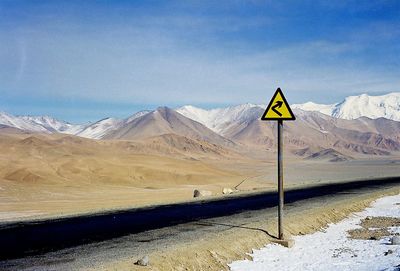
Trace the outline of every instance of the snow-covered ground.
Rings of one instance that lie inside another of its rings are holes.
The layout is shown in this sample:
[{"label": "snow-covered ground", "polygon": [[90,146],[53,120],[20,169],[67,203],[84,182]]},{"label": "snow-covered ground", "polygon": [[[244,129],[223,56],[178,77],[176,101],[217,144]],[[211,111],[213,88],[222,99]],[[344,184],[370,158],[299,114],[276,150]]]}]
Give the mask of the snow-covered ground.
[{"label": "snow-covered ground", "polygon": [[[353,229],[362,228],[358,225],[362,219],[371,216],[400,217],[400,195],[381,198],[374,202],[371,207],[348,218],[336,224],[332,224],[324,231],[318,232],[308,235],[294,237],[295,245],[289,249],[276,244],[270,244],[259,250],[255,250],[252,255],[253,261],[246,260],[233,262],[228,266],[234,271],[287,270],[339,270],[343,271],[348,270],[354,271],[393,270],[399,270],[400,260],[400,246],[390,244],[391,237],[386,237],[379,240],[359,240],[349,239],[347,231]],[[393,234],[400,231],[400,227],[394,228],[389,228]],[[385,256],[385,252],[390,251],[394,252]]]}]

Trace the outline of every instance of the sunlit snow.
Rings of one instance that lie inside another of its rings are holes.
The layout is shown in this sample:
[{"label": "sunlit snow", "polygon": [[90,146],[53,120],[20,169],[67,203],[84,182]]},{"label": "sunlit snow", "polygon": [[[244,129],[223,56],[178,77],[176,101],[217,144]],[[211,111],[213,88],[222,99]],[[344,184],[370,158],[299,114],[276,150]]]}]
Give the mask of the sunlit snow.
[{"label": "sunlit snow", "polygon": [[[295,244],[291,249],[275,244],[270,244],[260,250],[256,250],[251,255],[254,261],[246,260],[233,262],[229,265],[232,271],[288,270],[344,270],[358,271],[365,270],[371,271],[378,270],[399,270],[400,258],[400,246],[396,245],[391,245],[389,236],[379,240],[355,240],[347,238],[347,231],[353,229],[359,228],[359,224],[362,219],[368,216],[377,216],[400,217],[400,195],[396,195],[382,198],[373,203],[371,207],[348,218],[336,224],[331,224],[326,230],[303,236],[294,236]],[[391,227],[392,234],[400,232],[400,227]],[[385,255],[391,249],[391,254]]]}]

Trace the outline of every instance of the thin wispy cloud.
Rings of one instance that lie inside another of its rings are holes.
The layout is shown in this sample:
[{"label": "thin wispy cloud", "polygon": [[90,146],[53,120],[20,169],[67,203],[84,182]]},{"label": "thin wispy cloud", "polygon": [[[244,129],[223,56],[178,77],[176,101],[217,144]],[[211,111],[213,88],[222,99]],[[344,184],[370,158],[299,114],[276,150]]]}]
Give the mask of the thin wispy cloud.
[{"label": "thin wispy cloud", "polygon": [[[23,2],[3,1],[0,5],[0,89],[3,100],[0,105],[16,113],[29,113],[30,108],[25,102],[25,110],[19,101],[24,98],[32,100],[31,109],[35,108],[35,103],[49,102],[48,112],[68,119],[68,114],[57,111],[51,104],[63,101],[82,101],[76,104],[77,110],[84,112],[84,104],[109,104],[107,115],[120,115],[125,113],[117,109],[119,104],[128,111],[155,105],[201,104],[208,105],[235,104],[249,102],[262,103],[277,86],[284,88],[291,102],[304,102],[309,100],[328,103],[337,101],[345,96],[366,92],[372,94],[376,93],[400,91],[399,10],[399,4],[393,1],[372,5],[349,3],[344,6],[318,1],[301,5],[287,1],[279,2],[257,1],[253,2],[229,1],[230,4],[212,1],[135,3],[119,2],[55,2],[49,1]],[[132,104],[132,109],[126,108],[125,104]],[[89,120],[93,115],[88,111]]]}]

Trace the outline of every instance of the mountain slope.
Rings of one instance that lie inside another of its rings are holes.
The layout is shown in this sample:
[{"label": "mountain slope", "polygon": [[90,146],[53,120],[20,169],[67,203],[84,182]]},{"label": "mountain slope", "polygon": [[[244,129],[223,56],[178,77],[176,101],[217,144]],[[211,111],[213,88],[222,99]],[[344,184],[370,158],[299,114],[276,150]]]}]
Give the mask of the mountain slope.
[{"label": "mountain slope", "polygon": [[258,116],[258,110],[259,106],[257,105],[246,103],[248,104],[244,104],[230,107],[207,110],[188,105],[177,109],[176,111],[181,114],[189,118],[199,122],[215,132],[223,135],[225,130],[229,129],[229,126],[238,122],[243,122],[248,119],[252,119]]},{"label": "mountain slope", "polygon": [[25,134],[30,133],[23,130],[13,127],[1,124],[0,125],[0,134]]},{"label": "mountain slope", "polygon": [[343,154],[331,148],[327,149],[324,149],[320,151],[314,153],[307,157],[306,159],[311,160],[327,160],[331,162],[337,162],[346,161],[352,159],[351,157],[343,155]]},{"label": "mountain slope", "polygon": [[205,141],[197,140],[175,134],[164,134],[134,141],[119,141],[114,143],[126,150],[130,150],[136,153],[160,155],[165,156],[175,156],[189,158],[195,158],[195,159],[207,157],[207,158],[228,157],[234,157],[238,159],[239,155],[228,148],[225,148],[219,145],[210,143]]},{"label": "mountain slope", "polygon": [[[284,122],[284,131],[285,145],[290,149],[315,149],[319,151],[322,149],[333,149],[341,153],[349,155],[356,153],[362,155],[387,155],[393,152],[400,151],[400,122],[384,119],[375,119],[361,118],[354,120],[346,120],[334,118],[318,112],[310,112],[299,110],[294,110],[297,120]],[[249,146],[257,147],[262,146],[266,148],[274,149],[276,144],[276,122],[263,122],[258,118],[254,118],[230,127],[231,128],[224,133],[226,137],[236,142]],[[264,110],[260,108],[258,112],[260,116]]]},{"label": "mountain slope", "polygon": [[87,138],[96,139],[102,139],[108,134],[122,127],[126,124],[150,112],[151,111],[140,111],[125,119],[106,118],[89,125],[85,126],[82,130],[74,134],[75,135]]},{"label": "mountain slope", "polygon": [[219,135],[209,129],[202,124],[186,117],[167,107],[159,107],[158,109],[135,119],[125,124],[120,128],[106,135],[103,139],[114,139],[137,140],[165,134],[177,134],[192,139],[205,141],[216,144],[227,146],[233,146],[234,143]]},{"label": "mountain slope", "polygon": [[104,119],[94,123],[87,126],[81,131],[75,134],[78,136],[95,139],[100,139],[106,135],[108,133],[120,127],[123,123],[123,121],[121,120],[116,119],[112,118],[108,118]]}]

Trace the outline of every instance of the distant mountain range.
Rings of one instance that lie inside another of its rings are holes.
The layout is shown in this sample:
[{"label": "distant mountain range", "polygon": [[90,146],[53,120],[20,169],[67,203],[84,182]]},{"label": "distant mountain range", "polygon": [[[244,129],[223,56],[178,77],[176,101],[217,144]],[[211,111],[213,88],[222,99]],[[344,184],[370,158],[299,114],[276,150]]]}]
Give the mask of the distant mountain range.
[{"label": "distant mountain range", "polygon": [[50,133],[57,132],[69,134],[76,134],[85,127],[82,125],[74,125],[67,122],[58,120],[53,118],[49,116],[15,116],[8,114],[4,112],[0,112],[0,124],[7,126],[25,131]]},{"label": "distant mountain range", "polygon": [[344,119],[356,119],[360,117],[367,117],[373,119],[381,118],[381,117],[393,120],[400,121],[400,93],[391,93],[386,95],[376,96],[371,96],[364,94],[357,96],[349,96],[339,103],[327,105],[310,102],[302,104],[293,104],[291,107],[308,111],[317,111],[333,117]]},{"label": "distant mountain range", "polygon": [[[93,139],[126,140],[140,141],[146,144],[160,144],[172,144],[177,148],[187,148],[188,144],[202,148],[209,144],[226,148],[257,148],[262,147],[274,150],[276,131],[276,124],[272,122],[261,122],[260,117],[265,109],[265,105],[244,104],[231,107],[207,110],[188,105],[174,110],[166,107],[160,107],[153,111],[141,111],[123,120],[108,118],[86,125],[75,125],[49,117],[15,116],[5,113],[0,113],[0,131],[9,131],[13,129],[23,132],[56,133],[64,133]],[[347,97],[343,102],[330,105],[325,105],[310,103],[292,105],[297,118],[296,122],[285,122],[285,143],[295,155],[310,159],[328,159],[334,161],[350,160],[355,155],[389,155],[400,150],[400,93],[393,93],[376,97],[365,95]]]}]

